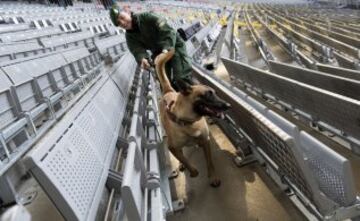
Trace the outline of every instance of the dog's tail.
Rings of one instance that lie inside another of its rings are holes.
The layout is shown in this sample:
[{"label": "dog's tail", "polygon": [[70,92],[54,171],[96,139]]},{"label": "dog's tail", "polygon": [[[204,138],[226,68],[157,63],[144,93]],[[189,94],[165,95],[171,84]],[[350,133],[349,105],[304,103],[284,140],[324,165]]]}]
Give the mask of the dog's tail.
[{"label": "dog's tail", "polygon": [[173,92],[175,91],[172,87],[170,82],[166,74],[165,66],[166,62],[170,60],[173,56],[176,50],[172,49],[166,53],[162,53],[156,57],[155,62],[155,66],[156,70],[160,83],[163,93],[164,94],[168,93],[169,92]]}]

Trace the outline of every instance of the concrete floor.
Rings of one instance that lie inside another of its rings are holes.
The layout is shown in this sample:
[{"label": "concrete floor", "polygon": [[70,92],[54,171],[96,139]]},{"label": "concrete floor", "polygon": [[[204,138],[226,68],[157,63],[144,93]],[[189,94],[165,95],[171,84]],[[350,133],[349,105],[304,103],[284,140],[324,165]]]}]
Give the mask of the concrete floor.
[{"label": "concrete floor", "polygon": [[34,199],[31,203],[26,205],[26,208],[31,215],[32,216],[32,220],[37,221],[49,221],[47,220],[56,221],[64,221],[64,219],[55,206],[42,189],[37,183],[34,179],[31,179],[27,181],[26,185],[22,186],[27,189],[24,189],[20,190],[20,191],[23,195],[27,195],[26,193],[36,192],[35,198]]},{"label": "concrete floor", "polygon": [[294,65],[297,65],[297,63],[285,50],[276,39],[272,36],[266,31],[265,27],[262,27],[262,28],[258,30],[261,37],[265,42],[266,43],[268,48],[273,55],[278,61]]},{"label": "concrete floor", "polygon": [[220,61],[218,65],[218,67],[214,72],[219,78],[225,81],[230,82],[230,76],[229,76],[225,67],[221,61]]},{"label": "concrete floor", "polygon": [[[211,125],[211,131],[214,141],[211,148],[216,169],[218,175],[221,179],[222,183],[219,188],[213,188],[209,186],[206,172],[205,159],[203,155],[203,151],[199,148],[193,147],[187,147],[183,150],[185,154],[199,171],[199,176],[195,178],[190,178],[188,172],[182,173],[173,181],[176,187],[175,195],[180,199],[184,199],[186,205],[184,210],[176,213],[168,218],[168,221],[216,221],[220,220],[235,221],[250,221],[254,220],[279,221],[288,221],[306,220],[302,215],[291,203],[283,191],[281,191],[258,164],[253,164],[245,167],[239,168],[233,163],[234,154],[235,150],[228,139],[217,126]],[[172,156],[172,165],[175,170],[178,166],[178,161]]]},{"label": "concrete floor", "polygon": [[261,69],[268,69],[266,64],[258,50],[256,45],[252,38],[250,33],[249,30],[245,29],[246,28],[241,28],[240,30],[239,28],[240,44],[240,56],[244,56],[243,57],[240,61]]}]

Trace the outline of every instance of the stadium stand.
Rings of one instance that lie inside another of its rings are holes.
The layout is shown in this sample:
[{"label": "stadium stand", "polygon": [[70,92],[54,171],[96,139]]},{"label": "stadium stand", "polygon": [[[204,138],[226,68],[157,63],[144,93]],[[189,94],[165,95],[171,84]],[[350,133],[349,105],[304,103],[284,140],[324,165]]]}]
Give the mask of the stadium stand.
[{"label": "stadium stand", "polygon": [[[48,220],[48,213],[36,213],[41,194],[50,200],[48,207],[54,208],[62,220],[101,220],[160,221],[165,220],[176,211],[184,208],[184,202],[174,200],[169,177],[173,176],[163,131],[159,118],[158,100],[161,95],[154,71],[140,69],[127,47],[123,30],[113,26],[104,8],[93,4],[77,3],[67,8],[17,2],[5,2],[0,5],[0,220]],[[320,19],[318,29],[307,20],[307,13],[315,13],[311,7],[300,5],[288,6],[262,3],[252,4],[235,4],[225,7],[220,3],[204,3],[175,1],[148,1],[144,3],[118,2],[121,7],[130,7],[133,12],[150,11],[162,13],[172,27],[183,30],[187,51],[193,62],[193,70],[196,80],[215,89],[218,95],[233,106],[223,120],[214,120],[236,145],[235,163],[242,167],[257,161],[281,191],[287,196],[304,217],[310,220],[333,220],[358,219],[360,203],[354,159],[360,152],[359,95],[358,49],[356,18],[333,15],[330,9],[322,11],[335,20],[332,29],[326,29]],[[231,77],[228,82],[209,70],[223,67]],[[283,59],[265,33],[272,36],[290,60]],[[250,47],[258,53],[259,63],[245,53]],[[292,17],[287,14],[295,10],[297,16]],[[341,152],[349,149],[350,154],[346,156]],[[334,149],[336,145],[342,146],[340,151]],[[41,190],[30,191],[35,186]],[[336,20],[346,20],[342,24]],[[253,64],[261,64],[260,69]],[[247,44],[244,38],[253,44]],[[213,67],[209,68],[209,59]]]}]

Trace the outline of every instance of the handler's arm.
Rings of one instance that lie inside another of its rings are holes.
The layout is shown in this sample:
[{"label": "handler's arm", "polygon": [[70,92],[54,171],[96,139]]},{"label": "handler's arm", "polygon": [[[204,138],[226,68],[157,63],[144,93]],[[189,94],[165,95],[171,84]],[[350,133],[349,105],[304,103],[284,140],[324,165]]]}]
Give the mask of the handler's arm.
[{"label": "handler's arm", "polygon": [[141,42],[140,42],[132,36],[127,35],[126,38],[127,44],[130,51],[133,55],[134,56],[136,61],[140,64],[141,63],[143,58],[148,58],[148,53],[147,55],[146,51]]}]

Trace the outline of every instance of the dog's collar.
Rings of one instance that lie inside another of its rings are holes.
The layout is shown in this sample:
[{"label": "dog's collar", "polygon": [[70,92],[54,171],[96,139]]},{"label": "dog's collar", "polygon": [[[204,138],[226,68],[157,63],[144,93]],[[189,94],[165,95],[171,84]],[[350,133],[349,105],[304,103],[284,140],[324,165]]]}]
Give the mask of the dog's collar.
[{"label": "dog's collar", "polygon": [[172,106],[175,102],[176,101],[171,101],[168,105],[166,101],[165,100],[166,110],[166,111],[170,119],[174,122],[180,125],[181,126],[186,126],[191,125],[197,121],[198,120],[193,120],[178,118],[175,114],[170,111]]}]

